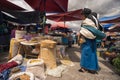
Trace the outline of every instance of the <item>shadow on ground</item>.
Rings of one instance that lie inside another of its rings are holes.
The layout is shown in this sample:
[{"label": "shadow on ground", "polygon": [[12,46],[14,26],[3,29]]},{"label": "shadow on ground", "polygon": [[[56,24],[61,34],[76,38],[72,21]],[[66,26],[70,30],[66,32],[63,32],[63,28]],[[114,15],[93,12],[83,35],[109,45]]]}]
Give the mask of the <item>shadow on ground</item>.
[{"label": "shadow on ground", "polygon": [[112,64],[111,64],[107,61],[103,60],[99,60],[100,64],[101,63],[105,66],[111,70],[115,73],[119,75],[120,75],[120,73],[118,73],[118,72]]},{"label": "shadow on ground", "polygon": [[[76,45],[74,46],[73,46],[69,48],[68,47],[66,51],[68,55],[71,60],[71,61],[76,62],[80,62],[80,56],[79,58],[80,54],[80,47]],[[78,55],[78,53],[79,53],[79,54]]]}]

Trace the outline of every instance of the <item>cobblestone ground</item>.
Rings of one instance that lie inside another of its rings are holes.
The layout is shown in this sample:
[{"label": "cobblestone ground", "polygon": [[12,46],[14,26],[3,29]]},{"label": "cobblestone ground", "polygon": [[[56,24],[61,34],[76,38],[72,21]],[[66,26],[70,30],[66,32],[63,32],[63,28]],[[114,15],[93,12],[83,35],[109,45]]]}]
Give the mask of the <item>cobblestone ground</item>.
[{"label": "cobblestone ground", "polygon": [[112,66],[106,61],[102,58],[100,57],[98,57],[99,61],[99,65],[101,69],[98,73],[99,74],[92,74],[85,72],[87,73],[82,73],[78,71],[80,68],[79,61],[80,59],[79,46],[75,45],[71,48],[69,49],[67,49],[67,53],[68,53],[70,58],[73,62],[74,64],[74,66],[69,67],[63,72],[62,77],[58,78],[56,78],[51,76],[47,76],[47,79],[45,80],[120,80],[120,76],[116,74],[113,68],[113,66]]},{"label": "cobblestone ground", "polygon": [[[74,66],[70,66],[63,72],[61,77],[59,78],[54,77],[50,76],[47,76],[46,80],[120,80],[120,76],[116,74],[113,68],[113,66],[112,66],[106,61],[102,58],[100,57],[98,57],[99,61],[99,65],[101,69],[98,73],[99,74],[92,74],[85,72],[87,73],[82,73],[78,71],[80,68],[79,61],[80,59],[79,46],[75,45],[71,48],[67,49],[67,52],[66,52],[69,56],[71,60],[74,64]],[[6,62],[7,60],[8,52],[4,52],[6,53],[0,53],[0,64]]]}]

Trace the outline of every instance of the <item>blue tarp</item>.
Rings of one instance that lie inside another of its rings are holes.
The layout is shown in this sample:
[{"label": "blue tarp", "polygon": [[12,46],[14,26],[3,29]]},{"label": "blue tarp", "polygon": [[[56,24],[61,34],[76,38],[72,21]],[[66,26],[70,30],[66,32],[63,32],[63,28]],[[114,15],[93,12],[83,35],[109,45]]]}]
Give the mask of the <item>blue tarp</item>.
[{"label": "blue tarp", "polygon": [[[102,22],[100,21],[105,21],[114,20],[120,18],[120,13],[119,15],[109,16],[100,18],[99,21]],[[109,28],[115,25],[115,23],[107,23],[103,25],[102,25],[104,29],[104,31],[108,31],[108,27]]]},{"label": "blue tarp", "polygon": [[104,31],[108,31],[108,28],[114,26],[112,25],[116,25],[113,23],[110,23],[102,25],[104,29]]},{"label": "blue tarp", "polygon": [[120,13],[119,15],[109,16],[100,18],[99,21],[103,21],[112,20],[120,17]]}]

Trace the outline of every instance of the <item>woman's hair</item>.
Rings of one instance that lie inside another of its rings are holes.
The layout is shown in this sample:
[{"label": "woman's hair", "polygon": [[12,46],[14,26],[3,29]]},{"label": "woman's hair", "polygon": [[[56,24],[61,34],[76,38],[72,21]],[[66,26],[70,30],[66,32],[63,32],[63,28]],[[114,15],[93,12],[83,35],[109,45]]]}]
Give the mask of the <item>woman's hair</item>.
[{"label": "woman's hair", "polygon": [[[92,13],[88,15],[87,18],[91,19],[95,24],[96,25],[97,25],[96,20],[97,20],[98,23],[97,15],[98,14],[94,12],[90,12]],[[95,18],[96,18],[97,19],[95,19]]]},{"label": "woman's hair", "polygon": [[92,15],[96,18],[98,18],[97,15],[99,15],[95,12],[92,12],[91,15]]},{"label": "woman's hair", "polygon": [[88,8],[84,8],[82,12],[82,14],[86,17],[88,17],[89,14],[91,14],[92,10]]},{"label": "woman's hair", "polygon": [[[103,31],[103,28],[99,21],[98,19],[98,22],[98,29],[101,31]],[[92,15],[96,17],[97,19],[99,18],[98,14],[94,12],[92,12]]]}]

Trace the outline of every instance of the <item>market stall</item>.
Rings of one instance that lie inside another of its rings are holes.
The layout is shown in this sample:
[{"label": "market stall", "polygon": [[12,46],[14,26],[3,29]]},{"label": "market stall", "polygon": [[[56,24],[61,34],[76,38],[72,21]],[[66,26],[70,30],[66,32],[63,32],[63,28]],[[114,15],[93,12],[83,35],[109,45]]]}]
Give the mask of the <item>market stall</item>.
[{"label": "market stall", "polygon": [[[34,76],[31,79],[35,77],[39,79],[37,80],[44,80],[48,74],[56,77],[60,77],[62,72],[66,67],[67,66],[71,66],[69,65],[73,64],[69,58],[68,57],[66,52],[65,54],[66,46],[61,44],[57,44],[61,41],[56,41],[54,37],[50,35],[37,35],[39,34],[34,35],[31,33],[26,35],[26,31],[22,30],[16,32],[16,37],[11,39],[10,46],[9,57],[10,61],[15,61],[17,60],[19,66],[14,67],[12,69],[16,68],[17,67],[17,69],[21,69],[19,68],[22,67],[27,68],[22,72],[21,70],[17,71],[13,74],[14,73],[11,73],[10,80],[14,79],[12,78],[17,78],[17,76],[19,76],[25,74],[31,76],[29,75]],[[20,60],[16,59],[20,57],[17,56],[20,55],[22,56],[22,59]],[[55,72],[57,71],[57,72],[60,70],[61,70],[58,75],[58,73]],[[39,73],[37,72],[39,69]],[[55,73],[56,74],[53,74],[51,73]],[[41,73],[41,75],[38,74]],[[47,75],[45,75],[46,72]],[[34,79],[36,80],[38,79]],[[62,66],[63,65],[65,66]],[[62,70],[61,69],[62,67]],[[29,72],[31,73],[28,73]]]}]

